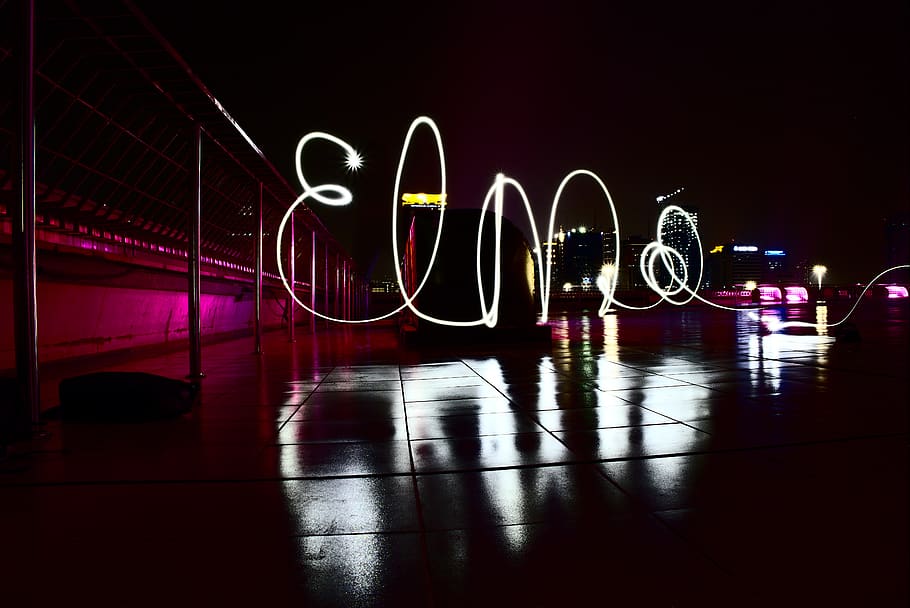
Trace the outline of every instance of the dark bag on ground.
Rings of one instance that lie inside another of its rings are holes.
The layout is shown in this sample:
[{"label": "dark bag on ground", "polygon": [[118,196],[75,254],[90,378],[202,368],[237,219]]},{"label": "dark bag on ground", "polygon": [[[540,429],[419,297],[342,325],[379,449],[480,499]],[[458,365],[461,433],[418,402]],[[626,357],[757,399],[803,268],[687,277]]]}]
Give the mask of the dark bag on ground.
[{"label": "dark bag on ground", "polygon": [[61,417],[66,421],[121,422],[137,422],[170,418],[189,412],[195,403],[198,393],[198,386],[191,383],[143,372],[99,372],[63,379],[59,386]]}]

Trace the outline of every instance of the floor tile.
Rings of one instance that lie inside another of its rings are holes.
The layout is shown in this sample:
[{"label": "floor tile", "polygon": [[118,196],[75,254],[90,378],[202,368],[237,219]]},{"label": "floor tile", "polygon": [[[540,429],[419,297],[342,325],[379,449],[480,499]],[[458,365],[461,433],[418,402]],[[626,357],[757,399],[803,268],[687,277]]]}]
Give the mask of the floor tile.
[{"label": "floor tile", "polygon": [[632,405],[609,405],[601,407],[538,411],[533,414],[540,424],[549,431],[563,431],[590,430],[600,428],[639,426],[649,424],[662,424],[676,422],[667,417],[640,407]]},{"label": "floor tile", "polygon": [[524,414],[510,412],[485,414],[435,417],[416,417],[408,420],[409,435],[412,440],[475,437],[493,435],[506,435],[518,433],[540,432],[541,428],[538,424]]},{"label": "floor tile", "polygon": [[618,428],[610,428],[587,431],[567,431],[554,433],[580,458],[601,460],[633,458],[702,451],[709,446],[710,436],[705,433],[679,423]]},{"label": "floor tile", "polygon": [[607,481],[590,466],[580,465],[567,465],[493,470],[418,476],[418,484],[424,520],[429,530],[440,530],[560,521],[566,519],[578,522],[586,521],[593,526],[600,526],[604,521],[628,518],[635,515],[635,510],[627,498],[617,488]]},{"label": "floor tile", "polygon": [[547,433],[520,433],[522,434],[445,439],[411,441],[415,466],[418,472],[467,470],[570,462],[574,460],[573,456],[562,444]]},{"label": "floor tile", "polygon": [[282,478],[348,476],[395,474],[410,473],[411,467],[407,441],[390,441],[379,443],[313,443],[294,445],[284,445],[266,449],[274,452],[277,458],[279,472]]},{"label": "floor tile", "polygon": [[295,533],[299,535],[330,535],[339,534],[419,531],[413,478],[409,476],[386,476],[382,477],[359,477],[316,479],[283,482],[283,487],[288,513],[294,524]]},{"label": "floor tile", "polygon": [[354,535],[306,536],[298,539],[299,594],[301,598],[300,606],[316,606],[330,608],[363,608],[431,605],[430,595],[423,559],[419,534],[358,534]]}]

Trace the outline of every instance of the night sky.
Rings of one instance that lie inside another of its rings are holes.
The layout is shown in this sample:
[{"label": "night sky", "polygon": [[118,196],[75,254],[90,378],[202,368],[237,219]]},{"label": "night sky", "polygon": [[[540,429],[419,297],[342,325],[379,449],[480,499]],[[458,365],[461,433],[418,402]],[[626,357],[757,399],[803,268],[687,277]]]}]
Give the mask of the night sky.
[{"label": "night sky", "polygon": [[[563,175],[576,168],[588,168],[604,178],[617,206],[622,235],[654,235],[655,197],[685,187],[679,202],[699,207],[701,235],[707,247],[730,241],[788,250],[792,260],[826,264],[830,281],[865,281],[885,266],[883,219],[889,212],[909,209],[910,157],[908,150],[908,10],[905,0],[857,2],[552,2],[379,2],[369,3],[261,1],[240,3],[136,1],[289,181],[296,186],[293,155],[298,138],[311,131],[330,131],[365,154],[364,171],[349,177],[331,146],[327,158],[312,158],[311,181],[341,181],[355,192],[354,206],[338,210],[312,205],[325,224],[373,278],[392,272],[390,225],[395,170],[407,127],[416,116],[430,115],[441,129],[447,157],[450,207],[478,207],[497,171],[521,181],[536,207],[538,229],[545,232],[552,197]],[[607,206],[587,180],[569,189],[560,206],[562,223],[610,226]],[[426,130],[412,145],[403,190],[438,192],[434,148]],[[526,228],[518,200],[507,201],[507,215]]]}]

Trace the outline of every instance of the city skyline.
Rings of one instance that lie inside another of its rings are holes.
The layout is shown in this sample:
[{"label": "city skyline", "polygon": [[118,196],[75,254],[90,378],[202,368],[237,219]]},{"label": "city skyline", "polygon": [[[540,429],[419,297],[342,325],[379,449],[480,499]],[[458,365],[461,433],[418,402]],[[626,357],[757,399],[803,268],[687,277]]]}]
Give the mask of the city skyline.
[{"label": "city skyline", "polygon": [[[184,5],[144,2],[137,3],[292,184],[295,142],[309,131],[326,131],[340,136],[364,154],[364,170],[348,176],[335,156],[307,158],[315,173],[330,181],[345,180],[356,196],[352,209],[313,208],[367,273],[391,270],[388,237],[394,175],[403,136],[414,117],[427,114],[440,125],[447,156],[449,201],[453,208],[479,206],[496,173],[503,172],[522,183],[534,204],[538,230],[545,233],[549,207],[560,180],[574,168],[589,168],[604,179],[615,201],[623,235],[654,235],[658,196],[685,187],[686,202],[701,208],[700,229],[704,242],[764,242],[829,266],[831,280],[869,280],[883,267],[882,235],[887,214],[907,209],[910,194],[907,143],[906,19],[898,2],[877,2],[858,11],[844,3],[746,3],[732,7],[710,1],[679,6],[650,3],[637,8],[577,3],[537,9],[506,2],[435,7],[422,3],[399,2],[372,7],[259,5],[257,13],[204,2]],[[602,196],[580,181],[565,194],[560,217],[565,225],[610,217]],[[415,140],[405,176],[407,190],[431,191],[437,183],[434,154],[428,139]],[[507,201],[506,214],[525,230],[518,199]]]}]

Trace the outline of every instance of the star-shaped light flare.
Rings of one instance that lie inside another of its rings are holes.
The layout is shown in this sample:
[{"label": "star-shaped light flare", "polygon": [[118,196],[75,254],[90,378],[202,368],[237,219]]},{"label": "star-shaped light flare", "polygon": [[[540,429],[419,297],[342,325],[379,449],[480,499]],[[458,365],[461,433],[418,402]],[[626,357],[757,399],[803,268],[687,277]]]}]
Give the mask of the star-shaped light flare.
[{"label": "star-shaped light flare", "polygon": [[347,154],[345,160],[345,165],[346,169],[350,172],[355,172],[361,168],[363,164],[363,159],[361,155],[355,150],[351,149]]}]

